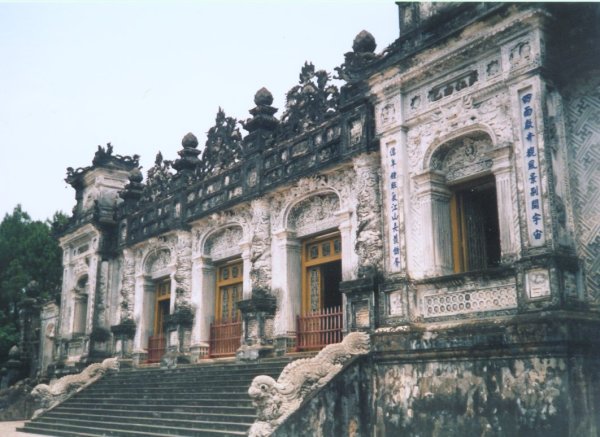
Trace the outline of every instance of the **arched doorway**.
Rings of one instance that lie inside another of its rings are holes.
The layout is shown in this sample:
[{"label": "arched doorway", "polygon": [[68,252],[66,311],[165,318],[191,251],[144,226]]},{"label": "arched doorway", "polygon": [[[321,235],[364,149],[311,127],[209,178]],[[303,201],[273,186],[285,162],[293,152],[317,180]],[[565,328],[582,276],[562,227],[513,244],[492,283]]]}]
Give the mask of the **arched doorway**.
[{"label": "arched doorway", "polygon": [[340,208],[339,196],[333,192],[325,192],[312,195],[298,202],[291,207],[287,219],[287,228],[290,234],[295,236],[300,245],[298,289],[298,301],[296,317],[296,350],[318,350],[328,344],[336,343],[342,340],[343,320],[343,298],[339,286],[342,279],[342,237],[340,231],[340,220],[337,214]]}]

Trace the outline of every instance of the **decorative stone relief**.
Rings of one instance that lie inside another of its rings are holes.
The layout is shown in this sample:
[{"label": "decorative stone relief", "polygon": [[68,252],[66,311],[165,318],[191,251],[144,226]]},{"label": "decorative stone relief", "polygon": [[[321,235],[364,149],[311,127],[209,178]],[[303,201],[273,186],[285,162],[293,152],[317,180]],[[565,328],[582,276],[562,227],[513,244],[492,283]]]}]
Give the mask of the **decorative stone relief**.
[{"label": "decorative stone relief", "polygon": [[428,97],[430,101],[434,102],[451,95],[455,92],[458,92],[475,84],[478,80],[478,72],[474,70],[465,73],[454,79],[434,87],[428,92]]},{"label": "decorative stone relief", "polygon": [[380,114],[380,118],[379,118],[381,126],[386,126],[395,122],[396,120],[396,105],[392,102],[390,102],[381,108]]},{"label": "decorative stone relief", "polygon": [[[534,435],[542,425],[547,431],[550,424],[556,423],[560,414],[567,414],[564,399],[566,395],[564,375],[568,364],[561,358],[524,358],[512,360],[482,361],[476,360],[418,363],[406,363],[381,366],[377,368],[375,409],[377,413],[377,429],[384,435],[417,435],[423,430],[441,430],[441,435],[500,435],[506,432],[507,425],[518,434]],[[511,411],[509,421],[500,411]],[[519,429],[511,428],[518,423]]]},{"label": "decorative stone relief", "polygon": [[486,73],[488,78],[492,78],[500,73],[500,59],[495,59],[486,64]]},{"label": "decorative stone relief", "polygon": [[536,299],[546,297],[550,295],[550,291],[549,272],[544,269],[536,269],[526,273],[526,286],[527,292],[529,299]]},{"label": "decorative stone relief", "polygon": [[425,294],[421,301],[421,310],[425,318],[448,316],[454,315],[488,311],[495,311],[509,309],[513,309],[517,307],[517,295],[515,286],[499,287],[482,288],[474,290],[446,293]]},{"label": "decorative stone relief", "polygon": [[216,243],[210,243],[206,240],[218,236],[212,233],[218,229],[232,228],[241,227],[244,236],[249,236],[251,227],[252,216],[249,204],[244,204],[233,209],[214,213],[198,222],[193,227],[192,249],[194,256],[204,255],[207,256],[212,256],[211,254],[215,254],[219,257],[217,249],[210,249],[210,253],[207,250],[207,244],[211,245]]},{"label": "decorative stone relief", "polygon": [[600,214],[600,180],[600,130],[598,120],[600,120],[600,81],[596,74],[585,81],[573,84],[566,100],[566,114],[569,128],[567,142],[569,146],[570,156],[568,168],[574,201],[574,209],[577,213],[575,219],[578,238],[578,253],[584,261],[586,293],[588,301],[595,305],[600,305],[600,222],[598,218]]},{"label": "decorative stone relief", "polygon": [[529,41],[521,41],[515,45],[510,49],[509,58],[510,63],[512,68],[516,68],[528,63],[532,61],[532,52],[531,45]]},{"label": "decorative stone relief", "polygon": [[243,241],[243,231],[241,227],[237,226],[232,226],[223,229],[211,235],[207,240],[204,246],[204,254],[214,260],[218,260],[240,253],[239,243]]},{"label": "decorative stone relief", "polygon": [[[340,210],[340,204],[338,196],[334,193],[327,193],[309,197],[295,205],[290,212],[288,218],[288,229],[295,230],[297,235],[304,235],[314,231],[317,224],[321,224],[335,226],[335,218],[334,213]],[[319,228],[324,228],[320,225]]]},{"label": "decorative stone relief", "polygon": [[120,304],[121,314],[120,319],[121,321],[133,319],[133,298],[135,290],[135,258],[132,249],[125,249],[123,256],[123,271],[120,295]]},{"label": "decorative stone relief", "polygon": [[79,374],[65,376],[57,380],[52,381],[49,385],[45,384],[39,384],[32,390],[31,395],[42,408],[37,410],[34,414],[34,418],[53,406],[61,402],[67,397],[78,389],[95,381],[110,370],[119,371],[119,363],[117,358],[109,358],[100,363],[95,363],[88,366]]},{"label": "decorative stone relief", "polygon": [[370,349],[370,339],[367,333],[360,332],[354,332],[347,335],[341,343],[327,346],[312,358],[300,359],[292,362],[286,366],[277,380],[265,375],[255,377],[248,391],[257,410],[257,419],[249,431],[249,437],[265,437],[272,434],[275,429],[292,413],[296,410],[307,396],[321,388],[334,377],[353,356],[367,354]]},{"label": "decorative stone relief", "polygon": [[354,159],[354,166],[356,173],[356,180],[354,185],[357,195],[356,214],[357,222],[355,250],[359,257],[359,277],[374,271],[381,271],[383,262],[383,243],[380,204],[379,206],[380,192],[377,159],[376,155],[362,155]]},{"label": "decorative stone relief", "polygon": [[263,199],[252,200],[252,209],[253,213],[252,222],[252,242],[250,260],[251,265],[250,272],[250,276],[253,289],[256,288],[270,289],[271,269],[271,249],[270,226],[270,210],[269,203]]},{"label": "decorative stone relief", "polygon": [[492,166],[492,160],[487,153],[493,148],[490,139],[487,135],[480,134],[472,137],[463,137],[456,141],[452,141],[447,143],[442,147],[436,150],[431,159],[431,168],[435,170],[442,170],[446,175],[446,181],[449,182],[490,170]]},{"label": "decorative stone relief", "polygon": [[290,205],[294,205],[297,201],[311,193],[317,194],[324,191],[336,191],[331,184],[332,175],[319,175],[301,179],[287,189],[273,195],[270,199],[272,219],[272,231],[283,229],[287,226],[287,213]]},{"label": "decorative stone relief", "polygon": [[171,263],[171,252],[167,249],[163,249],[155,252],[149,255],[146,259],[144,266],[144,273],[147,275],[151,275],[155,272],[164,271]]},{"label": "decorative stone relief", "polygon": [[390,293],[388,293],[388,300],[389,316],[402,316],[404,313],[403,308],[402,295],[402,291],[398,290]]},{"label": "decorative stone relief", "polygon": [[191,295],[191,276],[192,272],[191,251],[191,234],[188,232],[179,232],[175,249],[176,258],[175,265],[175,273],[174,277],[176,284],[176,298],[175,303],[176,307],[189,304]]}]

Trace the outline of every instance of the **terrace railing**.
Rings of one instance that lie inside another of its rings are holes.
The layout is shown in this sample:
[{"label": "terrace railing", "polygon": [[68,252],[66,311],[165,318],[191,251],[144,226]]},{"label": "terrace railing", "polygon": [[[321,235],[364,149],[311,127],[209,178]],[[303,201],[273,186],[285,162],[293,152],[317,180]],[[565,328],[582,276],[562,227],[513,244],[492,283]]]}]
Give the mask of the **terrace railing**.
[{"label": "terrace railing", "polygon": [[328,345],[338,343],[342,341],[343,317],[343,312],[340,306],[327,308],[302,316],[297,316],[296,349],[298,351],[319,350]]}]

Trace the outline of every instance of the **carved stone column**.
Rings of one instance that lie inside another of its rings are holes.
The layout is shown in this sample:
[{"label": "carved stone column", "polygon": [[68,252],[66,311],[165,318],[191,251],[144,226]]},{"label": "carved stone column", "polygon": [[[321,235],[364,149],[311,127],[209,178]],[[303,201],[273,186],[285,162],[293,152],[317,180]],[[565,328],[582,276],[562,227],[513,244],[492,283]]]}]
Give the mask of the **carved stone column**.
[{"label": "carved stone column", "polygon": [[277,353],[285,353],[294,340],[296,327],[296,316],[300,313],[301,303],[301,245],[294,233],[284,230],[274,233],[272,248],[273,252],[273,271],[272,286],[278,296],[278,307],[274,325],[275,346]]},{"label": "carved stone column", "polygon": [[249,299],[238,302],[238,308],[242,314],[242,318],[243,324],[242,328],[243,332],[242,344],[236,353],[236,357],[241,360],[253,360],[270,355],[274,352],[273,343],[273,328],[274,316],[277,304],[276,299],[265,291],[260,289],[253,289],[253,296]]},{"label": "carved stone column", "polygon": [[192,362],[196,361],[207,356],[209,344],[211,315],[214,313],[215,285],[215,269],[210,258],[199,256],[193,260],[192,273],[192,301],[195,305],[194,320],[193,324],[190,350]]},{"label": "carved stone column", "polygon": [[133,358],[136,365],[145,361],[147,357],[147,344],[149,336],[152,334],[152,322],[154,315],[154,300],[153,285],[150,277],[145,276],[142,272],[136,275],[135,284],[134,319],[136,323],[136,330],[133,347]]},{"label": "carved stone column", "polygon": [[252,242],[245,241],[239,244],[241,251],[241,256],[243,263],[243,281],[242,285],[243,299],[247,299],[251,297],[252,291],[252,282],[250,273],[252,268],[251,256],[252,250]]},{"label": "carved stone column", "polygon": [[338,227],[340,232],[342,248],[342,280],[345,281],[350,280],[355,278],[355,273],[358,268],[358,260],[353,245],[352,224],[351,220],[352,212],[351,210],[343,210],[335,213],[340,223]]},{"label": "carved stone column", "polygon": [[253,217],[252,215],[252,245],[250,251],[250,277],[252,290],[257,289],[270,289],[271,285],[271,249],[270,226],[270,204],[264,199],[256,199],[251,203]]},{"label": "carved stone column", "polygon": [[132,363],[133,341],[136,330],[136,326],[132,319],[127,319],[119,324],[111,326],[111,331],[113,334],[113,350],[115,355],[119,360],[121,368],[131,367]]},{"label": "carved stone column", "polygon": [[175,249],[175,262],[174,271],[175,287],[171,289],[175,292],[175,308],[190,307],[191,287],[191,271],[192,267],[191,254],[191,234],[188,232],[178,232],[177,241]]},{"label": "carved stone column", "polygon": [[107,313],[106,309],[108,305],[109,285],[109,262],[104,260],[99,263],[99,270],[95,302],[95,310],[93,315],[93,319],[92,329],[90,335],[90,352],[89,357],[92,362],[100,362],[110,356],[109,339],[110,341],[110,332],[107,328]]},{"label": "carved stone column", "polygon": [[441,275],[453,273],[450,210],[449,203],[451,194],[446,186],[444,173],[431,171],[415,177],[418,187],[418,197],[421,203],[422,219],[421,229],[423,229],[422,240],[424,257],[425,275]]},{"label": "carved stone column", "polygon": [[355,189],[357,198],[356,215],[357,224],[356,233],[355,250],[358,256],[358,277],[367,275],[374,271],[381,271],[383,266],[383,244],[381,210],[381,198],[379,184],[379,171],[380,167],[378,154],[364,154],[354,158],[354,169],[356,173]]},{"label": "carved stone column", "polygon": [[510,160],[511,156],[511,150],[509,145],[493,151],[493,162],[492,171],[494,175],[496,184],[497,200],[501,250],[501,256],[503,261],[511,261],[515,259],[518,253],[520,244],[518,234],[517,223],[514,211],[511,188],[512,174],[512,168]]}]

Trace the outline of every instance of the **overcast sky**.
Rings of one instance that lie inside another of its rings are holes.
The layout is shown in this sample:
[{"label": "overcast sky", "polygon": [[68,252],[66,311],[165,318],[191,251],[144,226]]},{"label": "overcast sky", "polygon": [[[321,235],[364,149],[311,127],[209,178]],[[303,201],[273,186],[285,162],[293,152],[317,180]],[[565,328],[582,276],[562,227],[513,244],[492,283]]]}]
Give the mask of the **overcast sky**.
[{"label": "overcast sky", "polygon": [[90,166],[96,147],[111,142],[116,154],[139,154],[145,171],[151,166],[159,149],[167,159],[175,158],[183,136],[191,130],[203,146],[219,106],[230,116],[246,120],[256,91],[264,85],[273,93],[279,117],[284,107],[284,93],[296,84],[303,61],[312,61],[316,67],[330,72],[343,62],[343,54],[350,50],[354,36],[364,28],[374,35],[380,52],[398,37],[397,10],[393,0],[285,1],[221,1],[195,2],[126,2],[0,3],[0,219],[18,203],[35,219],[45,220],[58,210],[70,213],[74,203],[74,190],[64,182],[66,167]]}]

